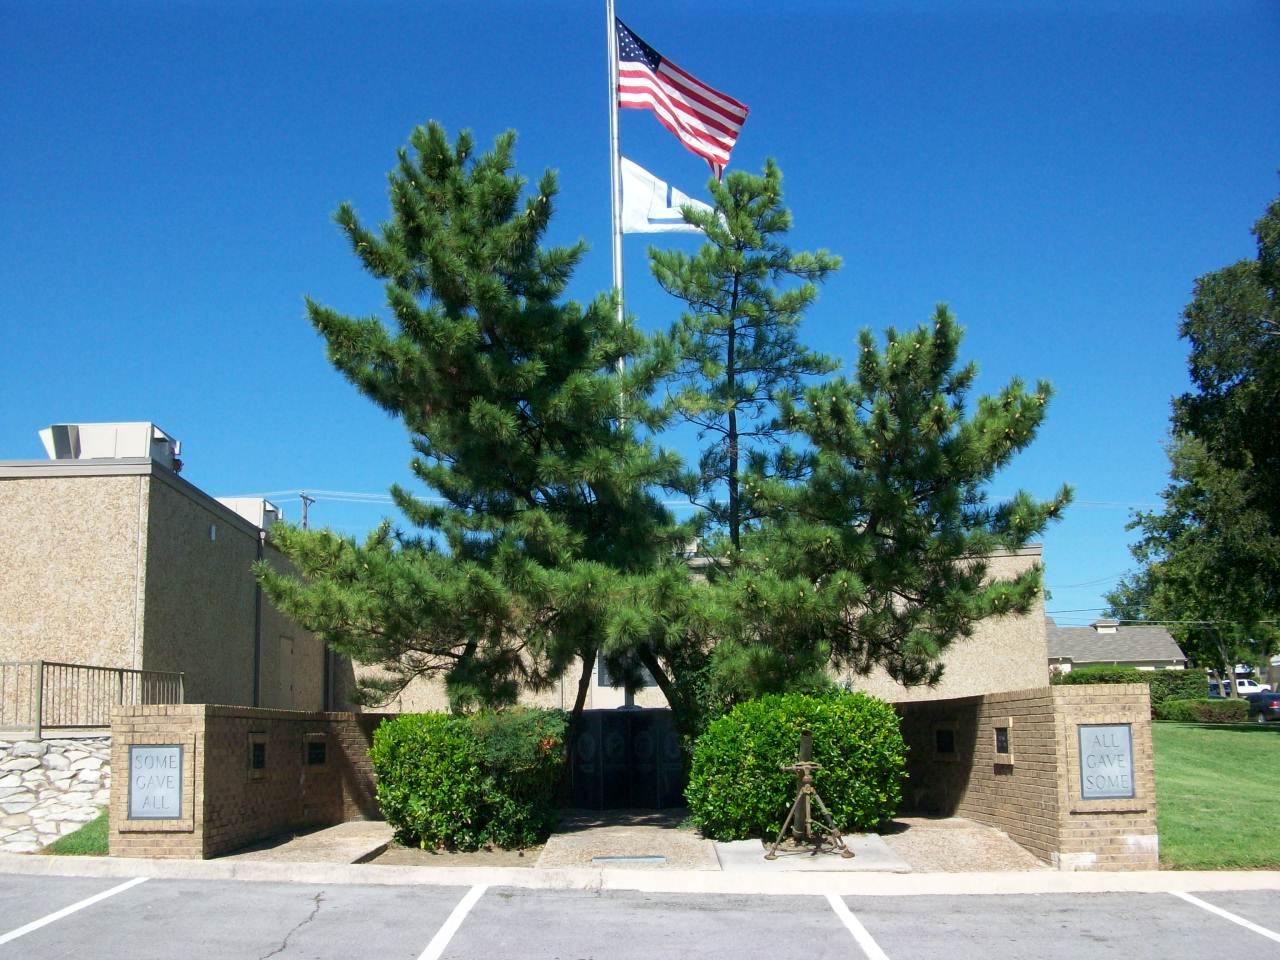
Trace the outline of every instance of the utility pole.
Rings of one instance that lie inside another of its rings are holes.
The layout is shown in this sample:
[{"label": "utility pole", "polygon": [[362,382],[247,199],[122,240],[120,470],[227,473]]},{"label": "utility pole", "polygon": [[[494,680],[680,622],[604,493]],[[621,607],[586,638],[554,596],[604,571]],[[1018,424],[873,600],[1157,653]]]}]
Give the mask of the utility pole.
[{"label": "utility pole", "polygon": [[[323,709],[327,711],[333,709],[333,652],[326,644],[324,648],[322,684]],[[302,530],[309,530],[309,506],[315,503],[317,499],[300,491],[300,497],[302,505]]]}]

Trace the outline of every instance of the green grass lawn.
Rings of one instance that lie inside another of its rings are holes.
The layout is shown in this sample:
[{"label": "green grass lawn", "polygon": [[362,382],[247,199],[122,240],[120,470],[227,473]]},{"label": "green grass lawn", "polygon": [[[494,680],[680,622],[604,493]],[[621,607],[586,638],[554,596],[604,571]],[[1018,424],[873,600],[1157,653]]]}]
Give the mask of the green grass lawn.
[{"label": "green grass lawn", "polygon": [[1263,725],[1220,725],[1156,722],[1153,727],[1161,866],[1168,869],[1280,869],[1280,722]]},{"label": "green grass lawn", "polygon": [[44,848],[42,852],[48,854],[82,856],[106,856],[108,852],[108,813],[104,809],[100,815],[77,830],[60,838]]}]

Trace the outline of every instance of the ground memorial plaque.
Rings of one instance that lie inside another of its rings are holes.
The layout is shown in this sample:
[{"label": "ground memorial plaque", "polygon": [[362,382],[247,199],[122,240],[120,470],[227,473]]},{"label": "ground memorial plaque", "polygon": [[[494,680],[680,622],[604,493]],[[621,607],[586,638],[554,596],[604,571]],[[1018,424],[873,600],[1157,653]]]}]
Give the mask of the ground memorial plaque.
[{"label": "ground memorial plaque", "polygon": [[181,819],[182,812],[183,747],[176,745],[129,745],[128,819]]},{"label": "ground memorial plaque", "polygon": [[1078,728],[1081,781],[1081,800],[1130,799],[1135,797],[1132,734],[1130,724],[1090,725],[1080,724]]}]

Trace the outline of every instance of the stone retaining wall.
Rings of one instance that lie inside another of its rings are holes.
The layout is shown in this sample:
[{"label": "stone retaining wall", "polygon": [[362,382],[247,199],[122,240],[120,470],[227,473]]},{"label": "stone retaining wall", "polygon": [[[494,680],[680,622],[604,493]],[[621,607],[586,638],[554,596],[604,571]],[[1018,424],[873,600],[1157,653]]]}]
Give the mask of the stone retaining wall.
[{"label": "stone retaining wall", "polygon": [[108,805],[111,777],[110,761],[111,739],[108,735],[81,738],[32,741],[0,739],[0,852],[15,853],[35,852],[60,837],[78,829]]}]

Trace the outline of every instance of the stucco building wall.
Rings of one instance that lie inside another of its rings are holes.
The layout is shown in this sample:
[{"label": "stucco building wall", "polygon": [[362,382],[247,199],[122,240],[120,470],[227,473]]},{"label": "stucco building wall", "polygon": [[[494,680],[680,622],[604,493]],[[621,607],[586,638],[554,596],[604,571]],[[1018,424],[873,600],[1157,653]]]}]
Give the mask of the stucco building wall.
[{"label": "stucco building wall", "polygon": [[0,556],[5,574],[0,578],[0,660],[21,661],[39,659],[136,668],[141,662],[140,612],[146,537],[148,489],[147,478],[140,476],[0,476]]},{"label": "stucco building wall", "polygon": [[[261,606],[261,650],[260,677],[262,705],[285,710],[314,710],[325,706],[325,668],[326,650],[322,642],[272,606],[264,597]],[[264,558],[276,568],[288,568],[288,562],[277,552],[268,546]],[[345,706],[350,701],[334,696],[331,707]],[[335,669],[341,669],[341,658],[336,658]]]},{"label": "stucco building wall", "polygon": [[258,554],[258,530],[202,495],[196,497],[160,476],[150,478],[151,490],[147,551],[148,571],[144,617],[144,668],[185,672],[186,701],[194,703],[252,704],[254,674],[255,590],[251,568]]},{"label": "stucco building wall", "polygon": [[[993,618],[979,622],[970,638],[955,640],[944,656],[944,676],[937,686],[905,687],[893,680],[880,668],[865,676],[847,677],[850,686],[890,702],[910,702],[973,696],[1004,691],[1022,690],[1047,685],[1049,680],[1043,595],[1042,591],[1026,615]],[[1041,563],[1041,548],[1037,545],[1013,553],[999,554],[988,558],[988,577],[993,580],[1009,580]]]},{"label": "stucco building wall", "polygon": [[[445,688],[442,678],[417,678],[387,704],[374,708],[396,713],[417,712],[443,712],[449,709]],[[571,710],[575,702],[581,666],[576,663],[565,677],[546,690],[536,691],[523,690],[518,701],[523,705],[557,709]],[[624,691],[601,682],[598,669],[593,672],[585,704],[585,709],[610,709],[622,706],[626,700]],[[643,688],[635,694],[634,701],[635,706],[660,708],[669,705],[657,686]],[[356,664],[344,691],[353,691],[357,680],[361,678],[377,676],[379,672],[375,666]]]},{"label": "stucco building wall", "polygon": [[[318,709],[324,707],[324,646],[261,598],[251,569],[260,549],[258,528],[170,470],[148,459],[121,459],[91,461],[20,461],[0,463],[0,551],[7,575],[0,577],[0,661],[57,660],[80,664],[184,673],[185,701],[253,705],[256,673],[260,705],[282,709]],[[262,547],[264,558],[282,568],[287,561],[271,547]]]}]

